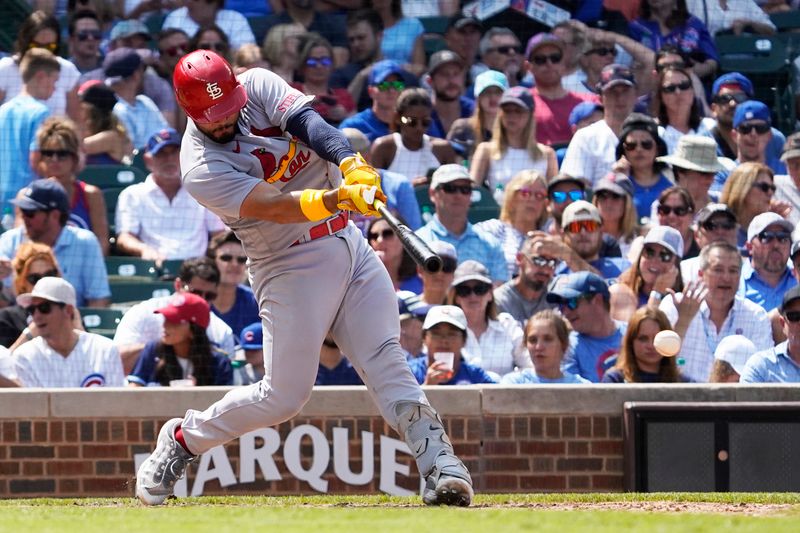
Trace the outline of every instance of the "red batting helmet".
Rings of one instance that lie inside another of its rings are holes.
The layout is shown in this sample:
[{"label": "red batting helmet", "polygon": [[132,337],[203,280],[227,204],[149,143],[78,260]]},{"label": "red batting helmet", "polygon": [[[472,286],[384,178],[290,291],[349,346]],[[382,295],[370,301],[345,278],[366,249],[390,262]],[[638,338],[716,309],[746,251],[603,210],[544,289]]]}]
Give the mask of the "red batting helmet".
[{"label": "red batting helmet", "polygon": [[216,122],[240,110],[247,102],[247,95],[244,87],[238,82],[229,63],[215,52],[207,50],[197,50],[182,57],[174,69],[173,80],[177,101],[189,117],[197,123],[205,123]]}]

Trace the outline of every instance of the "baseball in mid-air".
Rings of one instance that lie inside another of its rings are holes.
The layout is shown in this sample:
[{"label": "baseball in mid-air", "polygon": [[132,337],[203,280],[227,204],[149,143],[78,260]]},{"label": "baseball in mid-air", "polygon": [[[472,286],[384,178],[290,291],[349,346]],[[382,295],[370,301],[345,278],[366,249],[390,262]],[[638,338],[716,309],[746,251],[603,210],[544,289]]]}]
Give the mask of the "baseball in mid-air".
[{"label": "baseball in mid-air", "polygon": [[671,357],[677,355],[681,348],[681,338],[675,331],[669,330],[664,330],[657,333],[654,338],[653,344],[657,352],[664,357]]}]

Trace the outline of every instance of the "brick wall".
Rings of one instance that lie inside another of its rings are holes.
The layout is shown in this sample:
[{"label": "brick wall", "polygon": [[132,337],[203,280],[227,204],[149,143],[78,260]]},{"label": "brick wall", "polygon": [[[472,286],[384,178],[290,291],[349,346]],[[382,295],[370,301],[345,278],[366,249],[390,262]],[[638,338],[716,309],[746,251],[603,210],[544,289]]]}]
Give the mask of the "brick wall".
[{"label": "brick wall", "polygon": [[[600,386],[579,388],[559,387],[463,387],[429,390],[429,399],[442,413],[453,444],[473,474],[478,492],[622,491],[624,473],[622,413],[624,401],[750,401],[798,401],[800,393],[796,387],[761,388]],[[182,414],[188,406],[207,406],[226,390],[211,388],[204,390],[150,390],[0,391],[0,497],[69,496],[129,496],[133,494],[134,456],[151,452],[160,425],[172,416]],[[366,485],[345,484],[333,471],[333,453],[323,477],[329,493],[372,493],[380,491],[380,436],[399,438],[379,416],[363,388],[337,388],[317,391],[298,417],[276,427],[282,448],[290,432],[306,424],[318,428],[332,446],[334,427],[349,429],[348,451],[351,472],[362,471],[362,431],[373,433],[374,475]],[[282,480],[266,480],[259,474],[253,482],[240,482],[239,440],[225,445],[226,456],[237,483],[223,488],[217,479],[205,480],[203,494],[240,493],[282,494],[315,493],[312,487],[289,472],[281,450],[271,456]],[[411,476],[396,475],[397,486],[416,492],[420,482],[409,455],[395,454],[397,464],[411,466]],[[308,438],[298,443],[302,466],[307,469],[314,462],[314,449]],[[199,466],[194,465],[187,486],[194,487]],[[262,447],[264,439],[256,438],[255,447]]]}]

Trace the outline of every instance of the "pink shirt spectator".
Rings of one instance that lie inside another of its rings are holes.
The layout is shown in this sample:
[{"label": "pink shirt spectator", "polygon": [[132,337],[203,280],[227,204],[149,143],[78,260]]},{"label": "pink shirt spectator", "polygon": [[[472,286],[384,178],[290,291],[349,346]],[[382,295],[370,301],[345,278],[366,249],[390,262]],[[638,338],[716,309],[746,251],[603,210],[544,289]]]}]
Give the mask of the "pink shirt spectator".
[{"label": "pink shirt spectator", "polygon": [[535,103],[534,115],[536,123],[536,136],[539,143],[550,145],[566,144],[572,139],[572,132],[568,120],[570,113],[575,106],[585,101],[599,102],[596,94],[568,92],[566,96],[558,99],[551,99],[540,96],[537,89],[531,90]]}]

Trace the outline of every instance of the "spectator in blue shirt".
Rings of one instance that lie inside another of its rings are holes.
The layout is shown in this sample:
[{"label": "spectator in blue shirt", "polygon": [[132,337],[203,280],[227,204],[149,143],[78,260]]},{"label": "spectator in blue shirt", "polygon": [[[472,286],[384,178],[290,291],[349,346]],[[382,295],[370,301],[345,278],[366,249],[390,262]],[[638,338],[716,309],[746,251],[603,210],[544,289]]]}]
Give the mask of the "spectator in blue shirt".
[{"label": "spectator in blue shirt", "polygon": [[215,235],[212,239],[207,251],[208,257],[214,260],[220,273],[220,280],[216,291],[216,295],[211,302],[213,312],[218,316],[236,333],[252,323],[259,321],[259,309],[252,289],[244,283],[246,276],[246,266],[247,258],[241,242],[231,230],[227,230]]},{"label": "spectator in blue shirt", "polygon": [[785,294],[780,309],[781,321],[787,340],[770,349],[758,352],[751,356],[742,372],[740,383],[800,383],[800,287],[794,287]]},{"label": "spectator in blue shirt", "polygon": [[342,354],[338,346],[329,333],[324,340],[320,352],[320,360],[315,385],[321,386],[328,385],[362,385],[363,383],[359,375],[348,359]]},{"label": "spectator in blue shirt", "polygon": [[749,269],[742,274],[744,297],[760,305],[768,312],[780,306],[784,293],[798,284],[787,264],[789,258],[794,224],[774,212],[768,212],[755,216],[748,228],[748,240],[746,247],[750,255]]},{"label": "spectator in blue shirt", "polygon": [[363,132],[371,142],[378,138],[390,134],[389,127],[394,117],[397,98],[406,86],[403,80],[402,69],[399,63],[389,60],[382,60],[373,65],[368,80],[368,93],[372,101],[372,106],[343,120],[339,125],[339,129],[354,128]]},{"label": "spectator in blue shirt", "polygon": [[260,320],[249,325],[242,330],[239,335],[239,339],[243,360],[238,354],[232,364],[234,373],[233,380],[233,385],[247,385],[259,382],[264,377],[265,373],[263,351],[263,329]]},{"label": "spectator in blue shirt", "polygon": [[427,352],[427,357],[419,357],[408,362],[409,366],[418,383],[426,385],[451,385],[489,383],[496,383],[494,379],[481,368],[467,363],[462,354],[462,350],[466,342],[467,334],[467,322],[463,311],[458,307],[450,305],[433,306],[429,311],[423,325],[423,339]]}]

